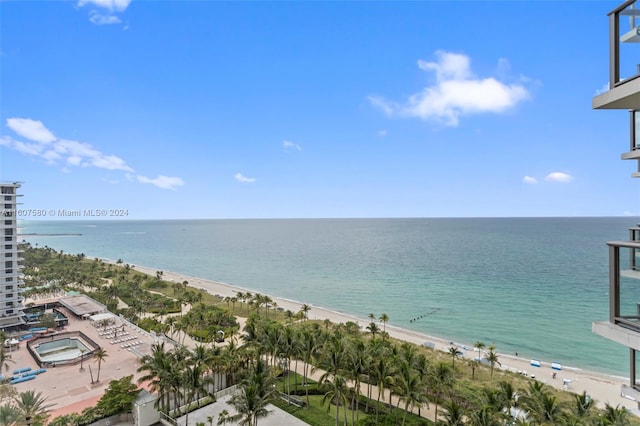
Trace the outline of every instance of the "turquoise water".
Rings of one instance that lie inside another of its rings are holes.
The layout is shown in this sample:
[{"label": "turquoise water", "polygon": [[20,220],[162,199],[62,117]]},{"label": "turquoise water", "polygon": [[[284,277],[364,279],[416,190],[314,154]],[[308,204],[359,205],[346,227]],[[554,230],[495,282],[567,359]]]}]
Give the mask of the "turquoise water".
[{"label": "turquoise water", "polygon": [[183,221],[79,221],[23,222],[23,233],[78,233],[82,236],[24,236],[31,244],[46,245],[65,252],[112,259],[229,283],[274,296],[284,297],[364,317],[369,313],[387,313],[393,325],[468,344],[479,340],[496,345],[498,351],[612,374],[627,375],[628,351],[623,347],[591,333],[591,322],[608,319],[608,255],[606,241],[627,239],[627,228],[638,223],[636,218],[461,218],[453,219],[187,220]]}]

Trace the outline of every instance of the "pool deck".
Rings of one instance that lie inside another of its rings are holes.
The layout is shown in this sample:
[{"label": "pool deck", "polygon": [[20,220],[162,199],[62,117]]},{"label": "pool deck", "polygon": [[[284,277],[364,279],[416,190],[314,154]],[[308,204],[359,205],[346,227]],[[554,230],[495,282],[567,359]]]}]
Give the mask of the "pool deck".
[{"label": "pool deck", "polygon": [[[91,383],[91,368],[95,380],[97,373],[97,363],[92,359],[86,359],[83,364],[83,371],[80,370],[80,364],[60,366],[48,368],[46,372],[37,376],[36,379],[14,385],[17,391],[35,390],[41,392],[53,406],[50,419],[71,412],[79,412],[86,407],[94,406],[98,399],[102,396],[110,381],[129,375],[133,375],[135,384],[142,374],[135,372],[140,365],[139,356],[118,344],[111,344],[109,340],[99,335],[102,329],[94,327],[90,321],[77,319],[64,308],[60,309],[69,317],[69,323],[63,331],[81,331],[107,351],[107,357],[102,363],[99,383]],[[16,369],[30,367],[35,370],[39,368],[36,362],[26,348],[26,342],[22,342],[17,350],[10,352],[13,362],[9,364],[9,372],[3,372],[6,376]],[[144,354],[149,353],[154,342],[153,337],[141,333],[125,324],[125,331],[129,332],[129,336],[136,336],[136,341],[144,342],[134,347],[137,353]],[[122,328],[123,321],[117,318],[116,323]]]}]

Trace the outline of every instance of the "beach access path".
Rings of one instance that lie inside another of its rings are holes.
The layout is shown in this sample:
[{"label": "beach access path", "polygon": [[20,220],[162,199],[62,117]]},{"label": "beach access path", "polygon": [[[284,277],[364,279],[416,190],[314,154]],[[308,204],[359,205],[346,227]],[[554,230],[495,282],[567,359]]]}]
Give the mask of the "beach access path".
[{"label": "beach access path", "polygon": [[[499,353],[499,360],[501,364],[498,368],[515,372],[527,372],[529,376],[535,375],[535,379],[555,388],[567,390],[579,394],[584,391],[596,401],[598,407],[603,408],[606,402],[613,406],[619,405],[627,408],[638,415],[638,407],[636,402],[625,398],[620,395],[621,386],[628,383],[628,379],[565,366],[559,372],[550,368],[551,362],[541,362],[541,367],[535,367],[531,365],[531,359],[525,359],[514,355]],[[217,295],[221,297],[233,297],[239,292],[256,292],[253,290],[205,279],[163,270],[163,279],[172,282],[181,282],[187,281],[189,286],[202,289],[213,295]],[[450,341],[386,324],[386,331],[392,338],[421,345],[428,341],[434,344],[436,350],[447,351],[451,345]],[[335,323],[345,323],[351,321],[363,327],[369,324],[371,320],[308,304],[312,308],[308,313],[308,319],[323,320],[327,319]],[[279,307],[295,312],[299,311],[304,302],[294,301],[269,295]],[[139,265],[131,265],[136,270],[147,274],[154,277],[158,269],[151,268]],[[478,356],[478,352],[470,345],[466,345],[469,349],[465,351],[463,356],[468,359],[472,359]],[[461,348],[465,345],[455,343]],[[101,260],[115,263],[106,259]]]}]

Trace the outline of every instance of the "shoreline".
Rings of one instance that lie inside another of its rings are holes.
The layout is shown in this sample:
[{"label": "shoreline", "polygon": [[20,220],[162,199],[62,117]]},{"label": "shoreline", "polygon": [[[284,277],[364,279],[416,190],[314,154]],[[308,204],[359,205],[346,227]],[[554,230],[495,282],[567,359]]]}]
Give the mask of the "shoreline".
[{"label": "shoreline", "polygon": [[[620,395],[621,386],[628,383],[629,378],[587,370],[577,367],[561,365],[561,370],[551,369],[553,361],[539,360],[540,368],[530,364],[533,359],[527,359],[510,354],[498,352],[502,363],[497,368],[527,375],[560,390],[566,390],[579,394],[585,392],[593,398],[599,407],[603,409],[605,402],[615,406],[620,405],[630,410],[636,415],[640,414],[636,402],[625,398]],[[394,325],[386,324],[386,331],[393,338],[422,346],[426,342],[433,344],[434,349],[445,352],[452,346],[458,347],[463,353],[462,358],[467,359],[477,358],[479,351],[470,344],[455,342],[442,338],[410,330]],[[239,292],[257,293],[255,290],[217,281],[169,271],[162,270],[164,281],[177,282],[187,281],[189,286],[206,291],[211,294],[223,297],[233,297]],[[308,313],[309,319],[322,320],[328,319],[336,324],[351,321],[363,328],[370,323],[369,319],[307,303],[312,308]],[[297,312],[305,302],[269,295],[279,307]],[[153,277],[159,269],[128,263],[135,270]],[[104,258],[96,258],[108,263],[116,264],[115,260]],[[384,327],[380,322],[375,322],[382,328]]]}]

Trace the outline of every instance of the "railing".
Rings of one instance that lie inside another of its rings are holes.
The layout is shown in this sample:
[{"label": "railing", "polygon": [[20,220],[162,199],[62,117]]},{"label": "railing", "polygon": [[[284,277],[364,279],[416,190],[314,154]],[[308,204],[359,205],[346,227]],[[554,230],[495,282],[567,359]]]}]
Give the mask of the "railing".
[{"label": "railing", "polygon": [[607,243],[609,247],[609,321],[614,324],[640,332],[640,241],[616,241]]},{"label": "railing", "polygon": [[[609,13],[610,75],[610,88],[613,88],[630,80],[640,77],[640,64],[637,63],[638,53],[638,48],[640,41],[640,8],[635,7],[636,0],[628,0]],[[625,69],[625,75],[621,77],[621,68]],[[628,18],[628,23],[624,22]]]}]

